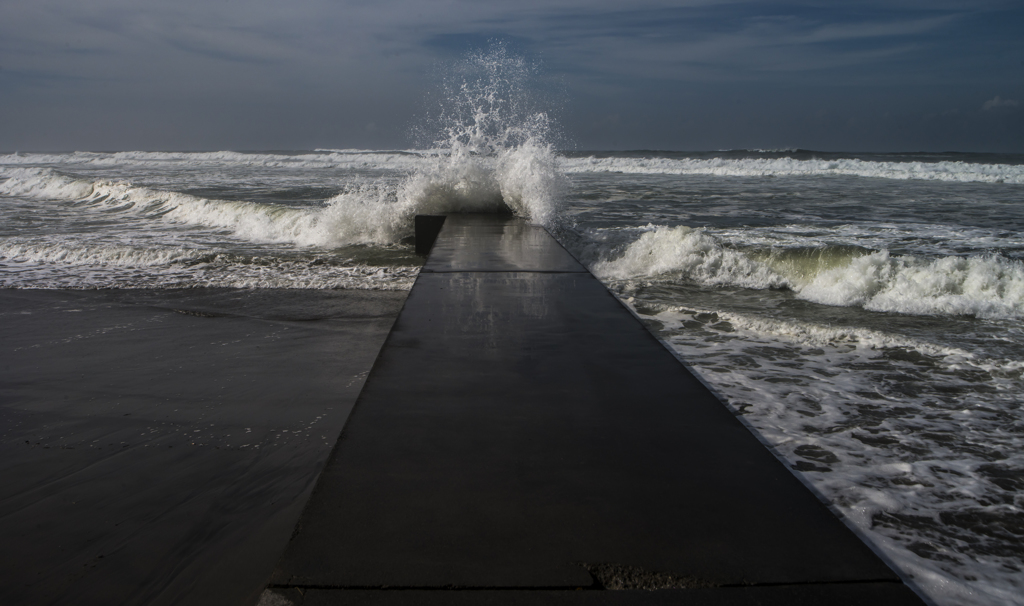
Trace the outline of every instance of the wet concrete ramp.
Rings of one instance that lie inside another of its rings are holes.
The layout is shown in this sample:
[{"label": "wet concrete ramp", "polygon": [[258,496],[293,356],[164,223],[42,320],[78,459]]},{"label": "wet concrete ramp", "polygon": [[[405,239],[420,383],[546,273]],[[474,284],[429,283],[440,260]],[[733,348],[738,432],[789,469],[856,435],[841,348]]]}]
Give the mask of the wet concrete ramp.
[{"label": "wet concrete ramp", "polygon": [[450,215],[381,352],[262,600],[267,604],[535,604],[921,604],[920,600],[870,549],[839,520],[598,281],[543,229],[510,216]]}]

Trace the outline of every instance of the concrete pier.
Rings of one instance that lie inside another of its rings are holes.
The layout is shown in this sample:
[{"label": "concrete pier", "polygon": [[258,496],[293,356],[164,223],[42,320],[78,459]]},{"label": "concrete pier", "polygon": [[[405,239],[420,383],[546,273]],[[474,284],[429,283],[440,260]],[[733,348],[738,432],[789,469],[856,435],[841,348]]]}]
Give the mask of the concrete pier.
[{"label": "concrete pier", "polygon": [[467,603],[664,604],[921,604],[920,599],[770,452],[591,275],[544,230],[512,217],[451,214],[384,345],[263,598],[263,604],[456,604]]}]

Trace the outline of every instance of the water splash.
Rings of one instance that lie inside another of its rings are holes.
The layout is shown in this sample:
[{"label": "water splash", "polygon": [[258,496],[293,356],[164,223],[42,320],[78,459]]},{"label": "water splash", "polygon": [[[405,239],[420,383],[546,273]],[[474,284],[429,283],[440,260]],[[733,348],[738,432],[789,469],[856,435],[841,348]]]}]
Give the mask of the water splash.
[{"label": "water splash", "polygon": [[[253,241],[289,242],[303,246],[336,247],[356,244],[377,245],[393,244],[412,234],[414,215],[471,212],[496,213],[511,212],[537,224],[554,227],[560,220],[563,195],[567,182],[551,141],[554,128],[548,113],[539,109],[533,92],[538,69],[498,43],[485,51],[473,53],[451,67],[442,83],[439,110],[432,123],[436,136],[428,152],[389,154],[372,160],[392,166],[396,161],[409,175],[398,182],[350,185],[319,208],[295,208],[249,202],[215,200],[136,186],[126,181],[84,181],[43,168],[6,168],[0,194],[90,202],[110,210],[146,215],[153,219],[228,229],[237,237]],[[313,158],[292,159],[290,164],[353,163],[345,154],[318,154]],[[197,155],[204,161],[239,161],[238,154],[225,153]],[[185,157],[174,156],[171,160],[185,162],[198,161],[195,154]],[[242,160],[270,162],[267,156],[245,156]]]},{"label": "water splash", "polygon": [[479,213],[513,213],[541,226],[556,227],[561,218],[561,205],[567,182],[552,143],[554,126],[547,112],[540,110],[532,92],[537,68],[497,43],[488,50],[472,53],[452,67],[443,79],[437,115],[428,120],[437,136],[427,144],[432,149],[417,168],[394,189],[376,186],[348,190],[331,199],[322,217],[323,233],[345,243],[377,244],[396,242],[411,232],[413,219],[416,214]]},{"label": "water splash", "polygon": [[399,197],[415,213],[476,212],[510,212],[546,226],[554,226],[560,219],[560,203],[567,182],[551,142],[554,128],[549,114],[539,108],[533,92],[538,70],[523,57],[511,54],[502,44],[493,44],[489,50],[472,53],[452,67],[444,79],[437,118],[439,137],[431,144],[438,151],[431,166],[413,175],[402,186]]}]

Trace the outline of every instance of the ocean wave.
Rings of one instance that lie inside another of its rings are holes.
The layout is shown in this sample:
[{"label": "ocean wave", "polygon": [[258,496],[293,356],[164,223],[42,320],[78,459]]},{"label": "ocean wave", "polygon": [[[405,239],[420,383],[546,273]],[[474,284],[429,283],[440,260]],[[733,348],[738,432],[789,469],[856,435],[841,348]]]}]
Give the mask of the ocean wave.
[{"label": "ocean wave", "polygon": [[0,244],[0,288],[64,288],[81,289],[192,288],[199,287],[409,290],[418,272],[418,268],[406,266],[377,266],[320,256],[290,258],[244,255],[180,247],[152,248],[105,242],[78,242],[68,239],[46,242],[34,242],[10,238]]},{"label": "ocean wave", "polygon": [[15,238],[0,241],[0,262],[17,263],[21,264],[32,263],[123,267],[128,268],[165,266],[173,264],[192,263],[204,258],[208,255],[202,251],[182,247],[151,249],[112,243],[88,245],[65,241],[38,242]]},{"label": "ocean wave", "polygon": [[691,175],[708,175],[746,177],[853,176],[890,179],[1024,184],[1024,165],[988,164],[943,161],[937,162],[886,162],[861,160],[857,158],[825,160],[800,160],[789,158],[704,159],[692,158],[672,158],[589,157],[564,160],[564,170],[568,173],[612,172],[642,174]]},{"label": "ocean wave", "polygon": [[103,167],[129,166],[222,168],[227,167],[255,167],[304,169],[316,168],[384,170],[412,171],[421,166],[425,160],[437,155],[436,151],[420,151],[318,150],[313,153],[288,154],[235,152],[231,151],[203,152],[156,152],[134,151],[108,153],[96,152],[76,152],[61,154],[46,154],[22,153],[0,155],[0,166],[49,165]]},{"label": "ocean wave", "polygon": [[[567,158],[557,154],[561,168],[567,173],[597,173],[608,172],[634,174],[707,175],[746,177],[855,176],[887,179],[1024,184],[1024,165],[947,161],[930,162],[865,160],[856,158],[816,159],[776,158],[680,158],[623,156]],[[399,150],[319,149],[312,152],[288,154],[223,151],[209,152],[76,152],[55,154],[33,153],[0,154],[0,166],[21,166],[42,165],[95,167],[140,166],[163,167],[265,167],[269,168],[371,170],[411,172],[428,167],[435,159],[452,155],[452,148],[446,143],[435,148]],[[782,153],[796,150],[746,150],[750,153]]]},{"label": "ocean wave", "polygon": [[55,271],[52,267],[44,271],[19,270],[17,274],[0,276],[0,288],[67,289],[83,290],[106,289],[157,289],[212,288],[262,289],[269,288],[327,290],[341,289],[352,290],[379,290],[402,291],[411,289],[417,274],[417,268],[402,268],[371,266],[335,267],[327,270],[290,265],[275,268],[253,265],[244,267],[230,266],[219,269],[207,268],[149,273],[143,276],[125,271],[95,271],[88,274]]},{"label": "ocean wave", "polygon": [[127,181],[91,181],[73,178],[49,169],[31,169],[11,170],[8,180],[0,186],[0,194],[33,198],[76,202],[83,211],[94,209],[129,213],[156,220],[228,229],[236,236],[247,240],[271,242],[290,242],[302,245],[337,246],[352,243],[334,235],[324,224],[325,209],[308,209],[250,202],[213,200],[182,193],[135,186]]},{"label": "ocean wave", "polygon": [[[343,159],[346,167],[403,168],[410,172],[400,182],[353,185],[326,201],[322,208],[302,208],[279,205],[208,199],[183,193],[136,186],[127,181],[90,181],[67,176],[50,168],[24,167],[4,169],[0,194],[81,202],[83,208],[94,207],[137,214],[153,219],[227,229],[240,238],[255,241],[289,242],[305,246],[333,247],[354,244],[391,244],[412,234],[414,215],[471,212],[510,212],[539,224],[552,227],[560,220],[566,182],[561,161],[550,142],[551,121],[546,113],[534,110],[527,101],[530,72],[522,58],[510,55],[500,46],[486,53],[475,54],[462,63],[447,85],[448,101],[444,115],[440,116],[441,137],[430,152],[394,152],[334,151],[302,155],[244,154],[236,152],[185,153],[129,152],[98,154],[77,152],[70,157],[85,163],[169,162],[265,165],[339,166]],[[9,164],[29,158],[16,155],[4,157]],[[61,166],[75,163],[60,154]]]},{"label": "ocean wave", "polygon": [[986,357],[960,347],[946,345],[893,333],[863,327],[828,325],[811,322],[780,319],[721,310],[697,309],[685,306],[671,305],[653,309],[648,309],[644,312],[670,326],[680,324],[680,317],[702,318],[707,323],[727,322],[732,330],[748,333],[759,339],[764,338],[786,341],[807,349],[826,347],[853,347],[858,349],[879,351],[896,349],[915,352],[939,362],[949,370],[958,370],[970,368],[993,374],[1021,379],[1024,371],[1024,361],[1011,359]]},{"label": "ocean wave", "polygon": [[495,212],[506,208],[538,223],[550,224],[557,216],[562,176],[551,148],[530,140],[486,157],[467,153],[436,157],[397,186],[378,184],[351,187],[328,200],[322,208],[300,208],[251,202],[208,199],[183,193],[136,186],[127,181],[77,179],[48,168],[18,168],[6,170],[7,180],[0,185],[0,195],[78,202],[84,211],[93,208],[134,214],[157,220],[227,229],[239,238],[261,242],[288,242],[304,246],[334,247],[355,244],[392,244],[411,234],[415,214],[441,214],[451,212]]},{"label": "ocean wave", "polygon": [[732,285],[756,289],[787,288],[803,299],[833,306],[858,306],[868,310],[923,315],[969,315],[986,318],[1024,318],[1024,263],[997,255],[963,257],[949,256],[930,259],[911,256],[893,256],[887,251],[874,251],[852,246],[774,249],[742,249],[724,246],[720,239],[701,229],[649,226],[639,237],[614,256],[591,261],[591,269],[601,278],[615,280],[642,278],[683,279],[707,285]]}]

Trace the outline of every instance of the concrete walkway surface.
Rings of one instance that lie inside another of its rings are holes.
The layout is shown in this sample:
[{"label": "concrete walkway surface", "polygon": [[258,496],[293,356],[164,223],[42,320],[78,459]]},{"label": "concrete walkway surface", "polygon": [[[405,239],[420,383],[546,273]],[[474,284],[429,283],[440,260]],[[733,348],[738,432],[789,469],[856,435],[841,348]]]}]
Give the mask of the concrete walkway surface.
[{"label": "concrete walkway surface", "polygon": [[641,323],[543,229],[515,218],[490,215],[450,215],[374,366],[260,604],[865,604],[921,604],[921,600],[775,457]]}]

